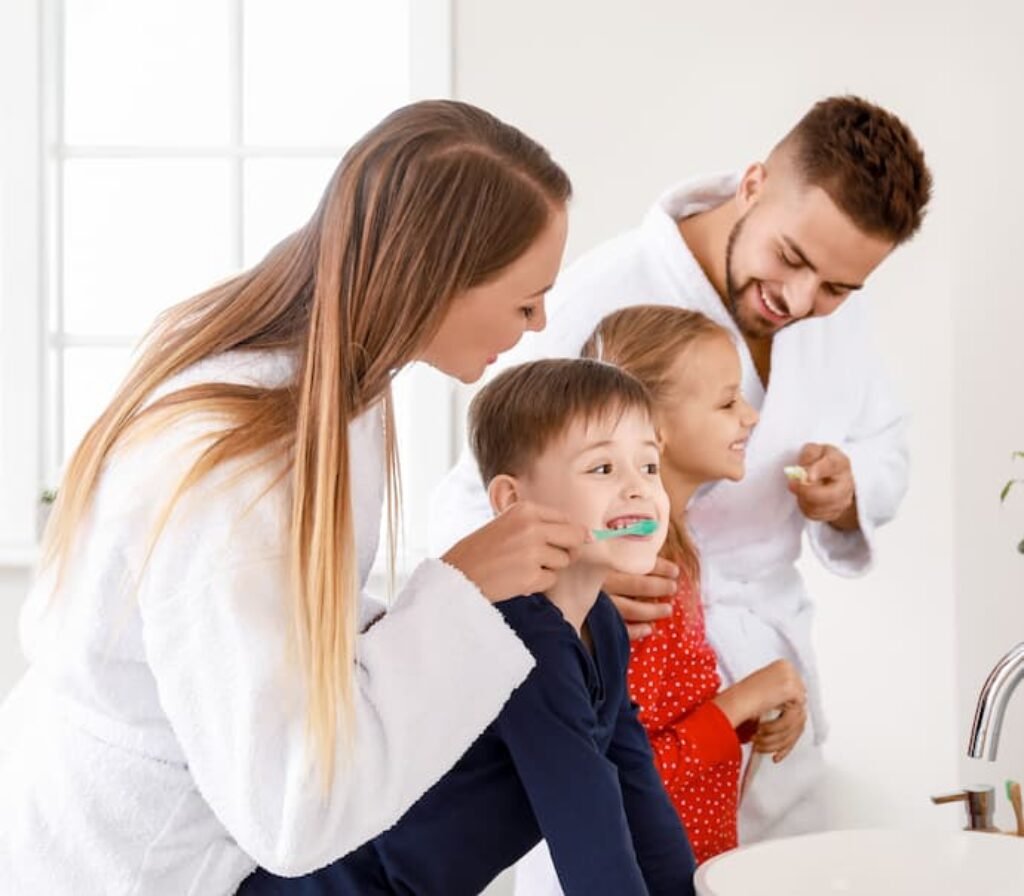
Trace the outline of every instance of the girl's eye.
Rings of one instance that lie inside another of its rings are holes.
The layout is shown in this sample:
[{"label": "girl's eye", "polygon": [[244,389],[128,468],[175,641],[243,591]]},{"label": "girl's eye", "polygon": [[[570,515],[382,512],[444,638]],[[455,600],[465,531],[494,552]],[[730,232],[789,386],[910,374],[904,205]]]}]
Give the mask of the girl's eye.
[{"label": "girl's eye", "polygon": [[607,475],[611,473],[612,469],[612,465],[610,463],[607,463],[596,466],[587,472],[593,473],[597,473],[603,475]]}]

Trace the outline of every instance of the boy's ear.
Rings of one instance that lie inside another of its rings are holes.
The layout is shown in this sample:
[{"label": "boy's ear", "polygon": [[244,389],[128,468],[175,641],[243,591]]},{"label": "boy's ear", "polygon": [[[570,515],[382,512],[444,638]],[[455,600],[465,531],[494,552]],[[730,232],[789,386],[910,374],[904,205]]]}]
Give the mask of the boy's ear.
[{"label": "boy's ear", "polygon": [[518,481],[512,476],[505,474],[499,474],[492,479],[488,487],[488,495],[492,509],[495,514],[500,514],[521,500]]}]

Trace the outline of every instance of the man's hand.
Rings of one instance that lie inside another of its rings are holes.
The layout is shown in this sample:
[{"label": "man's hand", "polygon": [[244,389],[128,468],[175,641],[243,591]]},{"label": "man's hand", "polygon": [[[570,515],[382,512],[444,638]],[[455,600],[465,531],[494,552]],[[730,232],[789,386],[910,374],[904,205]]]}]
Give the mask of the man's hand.
[{"label": "man's hand", "polygon": [[630,639],[635,640],[649,635],[653,629],[652,623],[671,615],[671,600],[678,589],[679,570],[676,565],[660,557],[648,575],[634,575],[622,573],[610,573],[603,586],[615,604],[626,624]]},{"label": "man's hand", "polygon": [[799,457],[799,463],[807,473],[806,482],[790,479],[788,488],[795,495],[802,513],[809,519],[828,523],[838,529],[849,531],[859,528],[856,501],[855,485],[849,458],[839,449],[832,445],[809,443],[803,447]]}]

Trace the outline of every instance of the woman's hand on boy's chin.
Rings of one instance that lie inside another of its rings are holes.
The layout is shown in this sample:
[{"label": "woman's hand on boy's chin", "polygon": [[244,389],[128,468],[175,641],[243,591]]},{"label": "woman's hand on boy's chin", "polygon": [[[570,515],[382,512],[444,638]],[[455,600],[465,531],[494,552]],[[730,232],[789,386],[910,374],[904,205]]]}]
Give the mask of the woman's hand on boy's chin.
[{"label": "woman's hand on boy's chin", "polygon": [[645,575],[636,575],[613,572],[609,574],[604,583],[604,590],[611,598],[625,621],[630,639],[635,640],[649,635],[653,629],[652,623],[671,615],[671,600],[678,588],[679,569],[676,565],[659,557],[651,572]]}]

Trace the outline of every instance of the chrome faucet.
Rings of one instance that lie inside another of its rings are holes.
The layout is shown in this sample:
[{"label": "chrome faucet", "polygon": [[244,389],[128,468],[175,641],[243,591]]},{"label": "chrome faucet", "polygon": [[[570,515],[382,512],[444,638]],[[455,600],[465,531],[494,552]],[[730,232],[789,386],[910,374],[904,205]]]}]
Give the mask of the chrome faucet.
[{"label": "chrome faucet", "polygon": [[1024,677],[1024,641],[1000,659],[988,677],[980,692],[968,743],[968,756],[972,758],[986,758],[991,761],[995,760],[1006,706],[1014,690]]}]

